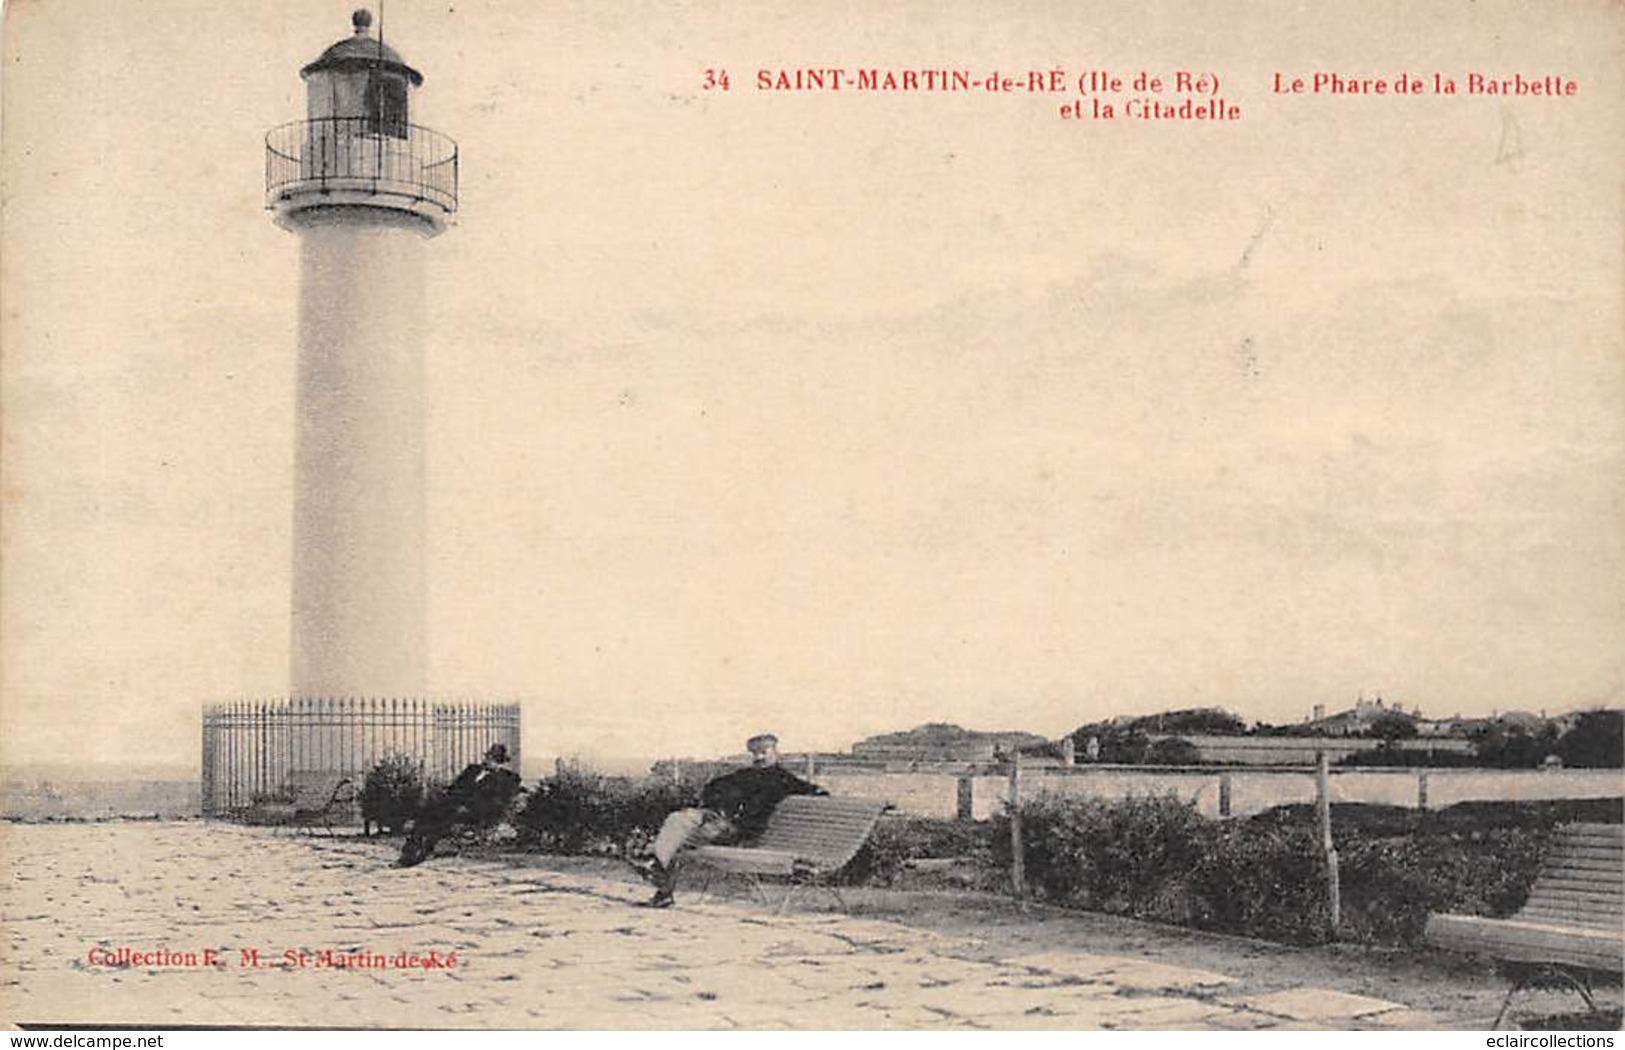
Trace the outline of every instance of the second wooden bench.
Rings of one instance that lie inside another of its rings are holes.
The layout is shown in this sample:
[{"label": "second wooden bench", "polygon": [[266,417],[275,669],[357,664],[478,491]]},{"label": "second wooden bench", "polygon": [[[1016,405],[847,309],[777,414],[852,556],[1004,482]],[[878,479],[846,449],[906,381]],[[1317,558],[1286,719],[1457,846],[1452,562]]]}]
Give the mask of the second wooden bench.
[{"label": "second wooden bench", "polygon": [[701,846],[686,853],[685,862],[694,861],[715,872],[745,877],[765,900],[764,881],[786,882],[788,889],[778,907],[781,912],[799,887],[821,886],[845,906],[832,880],[851,862],[870,837],[888,804],[868,800],[819,796],[791,796],[778,804],[758,840],[746,846]]},{"label": "second wooden bench", "polygon": [[1540,975],[1553,975],[1579,992],[1594,1012],[1590,975],[1597,973],[1621,973],[1625,968],[1625,940],[1621,934],[1625,915],[1625,826],[1610,824],[1572,824],[1559,829],[1551,849],[1523,907],[1509,919],[1439,913],[1430,917],[1424,935],[1429,944],[1457,951],[1487,955],[1508,964],[1515,977],[1493,1025],[1498,1027],[1516,991]]}]

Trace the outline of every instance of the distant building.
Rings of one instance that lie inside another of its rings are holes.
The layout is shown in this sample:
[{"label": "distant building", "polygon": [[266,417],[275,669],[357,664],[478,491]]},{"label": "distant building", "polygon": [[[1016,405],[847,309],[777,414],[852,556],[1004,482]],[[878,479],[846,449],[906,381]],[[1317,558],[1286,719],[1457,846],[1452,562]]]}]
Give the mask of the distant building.
[{"label": "distant building", "polygon": [[1324,705],[1315,705],[1313,715],[1302,727],[1309,732],[1318,735],[1337,737],[1364,735],[1380,717],[1386,714],[1398,714],[1417,721],[1420,733],[1421,712],[1419,707],[1408,713],[1401,705],[1386,706],[1381,696],[1368,700],[1363,695],[1358,698],[1354,708],[1329,715],[1324,714]]},{"label": "distant building", "polygon": [[1446,738],[1469,739],[1488,729],[1495,722],[1491,718],[1467,718],[1458,713],[1446,718],[1417,720],[1418,736],[1426,738]]},{"label": "distant building", "polygon": [[945,723],[930,723],[906,731],[877,735],[853,744],[850,757],[857,760],[887,762],[989,762],[1016,751],[1048,751],[1053,744],[1043,735],[1019,731],[976,731]]}]

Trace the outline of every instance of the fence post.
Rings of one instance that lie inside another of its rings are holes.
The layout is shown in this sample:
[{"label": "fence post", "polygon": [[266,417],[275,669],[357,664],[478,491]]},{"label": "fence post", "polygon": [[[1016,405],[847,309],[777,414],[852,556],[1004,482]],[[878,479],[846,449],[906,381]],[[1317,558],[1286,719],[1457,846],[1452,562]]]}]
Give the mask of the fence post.
[{"label": "fence post", "polygon": [[1327,866],[1328,892],[1328,916],[1331,935],[1335,939],[1338,935],[1340,916],[1340,883],[1337,853],[1334,846],[1331,823],[1329,781],[1329,760],[1327,752],[1321,750],[1317,755],[1317,811],[1321,840]]},{"label": "fence post", "polygon": [[974,820],[974,778],[968,775],[958,777],[957,784],[956,819],[961,822],[969,822]]},{"label": "fence post", "polygon": [[1417,806],[1420,811],[1428,809],[1429,773],[1425,771],[1418,774],[1417,793]]},{"label": "fence post", "polygon": [[212,803],[213,765],[211,752],[212,736],[212,705],[205,706],[202,717],[200,799],[201,816],[207,818],[213,816]]},{"label": "fence post", "polygon": [[1019,749],[1013,749],[1010,763],[1008,801],[1011,817],[1012,877],[1012,892],[1019,902],[1025,900],[1024,860],[1021,811],[1021,759]]},{"label": "fence post", "polygon": [[1218,801],[1219,817],[1224,818],[1230,816],[1232,811],[1232,782],[1230,773],[1222,773],[1219,780]]}]

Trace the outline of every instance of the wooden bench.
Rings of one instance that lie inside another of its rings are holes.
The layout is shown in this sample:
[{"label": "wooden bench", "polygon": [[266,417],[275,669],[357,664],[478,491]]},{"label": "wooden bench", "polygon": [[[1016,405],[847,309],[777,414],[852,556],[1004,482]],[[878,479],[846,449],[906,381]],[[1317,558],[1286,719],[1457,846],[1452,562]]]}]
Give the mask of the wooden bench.
[{"label": "wooden bench", "polygon": [[1445,949],[1491,956],[1507,964],[1515,978],[1492,1027],[1498,1027],[1516,992],[1541,975],[1552,975],[1580,993],[1591,1010],[1596,1009],[1591,990],[1591,975],[1625,971],[1625,940],[1621,937],[1625,916],[1625,826],[1614,824],[1574,824],[1561,828],[1523,907],[1509,919],[1447,914],[1431,915],[1425,930],[1426,942]]},{"label": "wooden bench", "polygon": [[782,912],[799,888],[822,887],[845,906],[832,880],[847,866],[869,839],[887,803],[859,799],[801,795],[786,798],[773,810],[765,829],[755,842],[741,846],[702,846],[684,853],[683,862],[696,862],[712,872],[747,877],[755,891],[765,899],[764,881],[783,881],[789,886],[777,909]]},{"label": "wooden bench", "polygon": [[313,779],[295,775],[293,784],[285,791],[284,798],[261,801],[250,807],[248,818],[250,823],[277,827],[314,829],[318,824],[331,835],[335,817],[347,816],[359,797],[353,781],[349,777]]}]

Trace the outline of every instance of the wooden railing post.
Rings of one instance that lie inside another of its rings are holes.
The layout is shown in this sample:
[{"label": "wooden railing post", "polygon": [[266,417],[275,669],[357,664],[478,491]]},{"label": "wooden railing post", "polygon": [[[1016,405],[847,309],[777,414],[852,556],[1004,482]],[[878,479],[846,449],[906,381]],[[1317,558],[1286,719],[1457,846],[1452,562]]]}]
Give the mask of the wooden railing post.
[{"label": "wooden railing post", "polygon": [[1021,759],[1019,749],[1013,749],[1010,762],[1008,800],[1011,819],[1012,873],[1012,893],[1019,900],[1025,900],[1024,860],[1024,851],[1022,833],[1021,798]]},{"label": "wooden railing post", "polygon": [[1329,758],[1324,750],[1317,753],[1317,813],[1322,848],[1326,858],[1328,887],[1328,918],[1331,935],[1335,939],[1338,933],[1340,918],[1340,883],[1338,859],[1332,836],[1329,783]]}]

